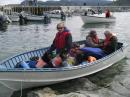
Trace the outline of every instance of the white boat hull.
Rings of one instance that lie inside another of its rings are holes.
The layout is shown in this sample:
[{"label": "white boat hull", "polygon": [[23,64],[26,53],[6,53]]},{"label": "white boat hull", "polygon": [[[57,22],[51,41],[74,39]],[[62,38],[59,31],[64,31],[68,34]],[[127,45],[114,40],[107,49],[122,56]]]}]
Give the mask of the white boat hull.
[{"label": "white boat hull", "polygon": [[85,76],[92,74],[107,68],[111,66],[112,65],[125,57],[126,52],[126,48],[122,48],[106,57],[103,58],[92,63],[85,65],[76,66],[72,67],[60,68],[51,68],[51,70],[44,68],[46,69],[34,69],[22,71],[18,70],[19,71],[12,71],[4,72],[6,71],[0,72],[0,81],[1,83],[6,85],[6,86],[15,90],[20,90],[22,85],[22,88],[28,88],[38,86],[42,86],[57,83],[65,81],[72,79],[73,79]]},{"label": "white boat hull", "polygon": [[104,17],[90,16],[81,16],[82,19],[84,23],[106,23],[115,22],[116,19],[117,18],[113,17],[108,18]]},{"label": "white boat hull", "polygon": [[8,16],[9,15],[6,15],[2,12],[0,12],[0,20],[1,18],[0,22],[2,25],[5,24],[11,23],[12,22]]},{"label": "white boat hull", "polygon": [[32,21],[40,21],[44,20],[44,16],[37,16],[33,15],[29,16],[30,15],[26,16],[27,18],[27,20]]},{"label": "white boat hull", "polygon": [[61,19],[61,15],[59,14],[49,14],[47,15],[51,18],[54,18]]},{"label": "white boat hull", "polygon": [[19,20],[19,16],[15,15],[8,15],[8,16],[12,22],[18,22]]}]

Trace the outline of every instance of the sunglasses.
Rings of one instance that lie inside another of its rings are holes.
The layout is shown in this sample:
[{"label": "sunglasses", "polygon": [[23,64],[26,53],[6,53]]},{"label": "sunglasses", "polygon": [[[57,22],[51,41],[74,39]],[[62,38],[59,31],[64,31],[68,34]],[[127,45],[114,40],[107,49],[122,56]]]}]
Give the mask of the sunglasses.
[{"label": "sunglasses", "polygon": [[57,29],[63,29],[65,27],[57,27]]}]

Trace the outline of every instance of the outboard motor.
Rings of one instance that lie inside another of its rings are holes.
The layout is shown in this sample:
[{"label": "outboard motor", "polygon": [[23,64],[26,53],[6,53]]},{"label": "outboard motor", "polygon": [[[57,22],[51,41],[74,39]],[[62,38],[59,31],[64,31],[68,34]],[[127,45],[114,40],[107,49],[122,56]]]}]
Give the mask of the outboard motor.
[{"label": "outboard motor", "polygon": [[66,20],[66,16],[64,12],[61,12],[61,20]]},{"label": "outboard motor", "polygon": [[11,22],[11,21],[8,16],[0,14],[0,24],[7,24]]},{"label": "outboard motor", "polygon": [[0,31],[6,31],[7,27],[7,24],[2,15],[0,15]]},{"label": "outboard motor", "polygon": [[1,11],[0,16],[0,30],[2,31],[6,31],[7,27],[7,24],[11,22],[11,20],[7,17],[9,16],[4,15]]},{"label": "outboard motor", "polygon": [[27,24],[28,20],[26,16],[24,18],[24,24]]},{"label": "outboard motor", "polygon": [[22,14],[20,14],[19,17],[19,21],[20,25],[23,25],[24,23],[24,18]]},{"label": "outboard motor", "polygon": [[0,16],[0,25],[2,25],[3,19],[1,15]]},{"label": "outboard motor", "polygon": [[11,23],[12,22],[7,15],[3,15],[3,18],[6,23]]},{"label": "outboard motor", "polygon": [[51,18],[47,15],[45,15],[44,18],[44,24],[47,24],[51,22]]}]

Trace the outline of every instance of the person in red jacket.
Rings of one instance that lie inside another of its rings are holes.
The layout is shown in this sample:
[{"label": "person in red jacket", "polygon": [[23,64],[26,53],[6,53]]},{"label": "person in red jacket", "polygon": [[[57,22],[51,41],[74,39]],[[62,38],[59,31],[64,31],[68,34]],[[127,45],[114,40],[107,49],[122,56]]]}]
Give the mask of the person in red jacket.
[{"label": "person in red jacket", "polygon": [[49,52],[53,52],[51,51],[56,50],[56,54],[60,54],[63,50],[67,52],[69,52],[70,48],[71,50],[72,44],[72,38],[71,34],[67,28],[65,27],[64,23],[61,23],[57,24],[57,29],[58,31],[56,35],[50,48],[48,51]]},{"label": "person in red jacket", "polygon": [[108,18],[112,15],[110,15],[110,10],[108,8],[105,13],[106,18]]},{"label": "person in red jacket", "polygon": [[95,30],[91,30],[87,36],[86,37],[86,44],[85,42],[86,47],[100,47],[99,43],[99,39]]},{"label": "person in red jacket", "polygon": [[109,54],[115,51],[116,49],[117,51],[117,47],[118,41],[117,36],[113,33],[109,31],[106,31],[104,32],[105,38],[103,45],[103,49],[107,55],[108,54]]}]

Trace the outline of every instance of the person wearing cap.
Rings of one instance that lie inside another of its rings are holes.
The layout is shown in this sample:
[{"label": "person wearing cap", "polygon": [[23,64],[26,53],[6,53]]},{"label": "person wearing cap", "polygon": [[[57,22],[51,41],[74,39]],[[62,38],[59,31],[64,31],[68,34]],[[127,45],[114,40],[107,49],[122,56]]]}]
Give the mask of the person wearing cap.
[{"label": "person wearing cap", "polygon": [[88,47],[100,47],[99,43],[99,39],[95,30],[91,30],[87,36],[86,37],[86,41],[85,46]]},{"label": "person wearing cap", "polygon": [[69,52],[70,48],[71,50],[72,44],[72,38],[71,34],[67,28],[65,26],[63,22],[58,24],[57,25],[57,29],[58,31],[56,35],[50,48],[48,51],[49,53],[53,51],[54,50],[56,50],[56,54],[60,54],[64,49],[66,52]]},{"label": "person wearing cap", "polygon": [[103,49],[105,52],[105,53],[109,54],[113,52],[117,49],[117,46],[118,40],[115,34],[109,31],[106,31],[104,32],[105,38],[103,45]]}]

